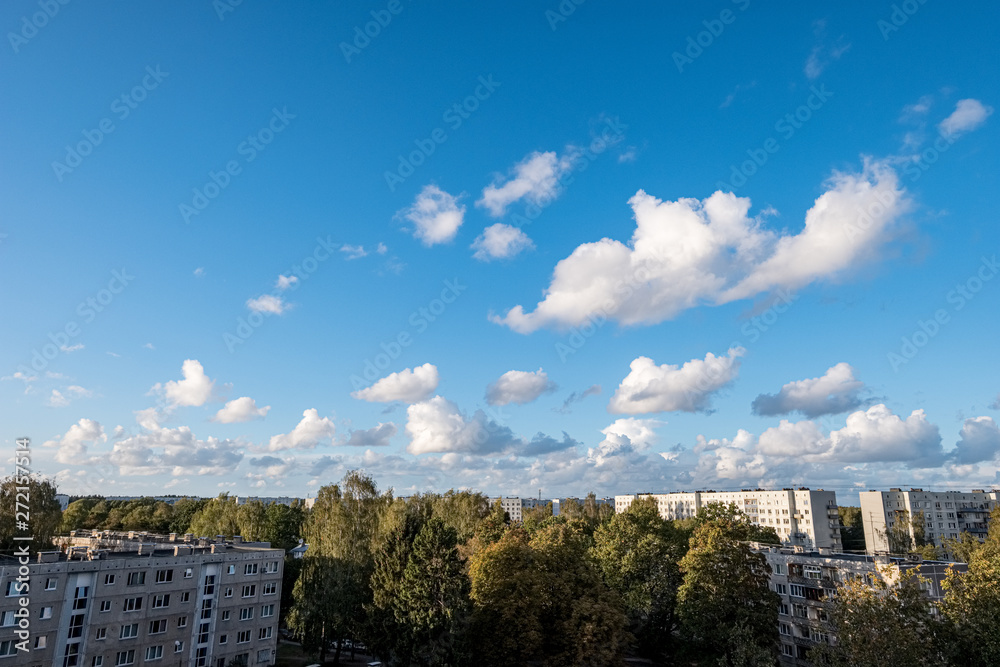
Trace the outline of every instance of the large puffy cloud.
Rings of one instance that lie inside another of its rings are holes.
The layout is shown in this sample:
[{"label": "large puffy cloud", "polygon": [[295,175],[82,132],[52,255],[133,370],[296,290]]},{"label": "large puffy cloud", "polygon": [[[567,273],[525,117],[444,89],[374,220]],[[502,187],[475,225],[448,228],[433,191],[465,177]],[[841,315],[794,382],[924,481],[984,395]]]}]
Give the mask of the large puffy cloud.
[{"label": "large puffy cloud", "polygon": [[88,451],[89,446],[97,443],[106,441],[107,437],[101,424],[94,420],[81,418],[78,422],[72,425],[60,439],[47,441],[42,446],[49,447],[59,447],[54,457],[57,462],[65,464],[85,465],[96,462],[97,458],[90,455]]},{"label": "large puffy cloud", "polygon": [[751,200],[720,191],[703,200],[685,198],[666,202],[640,191],[629,200],[637,226],[628,245],[608,238],[581,245],[557,264],[543,300],[530,313],[518,304],[501,317],[494,315],[490,319],[525,334],[543,327],[571,327],[597,317],[610,317],[625,325],[652,324],[674,317],[683,310],[703,304],[721,304],[780,288],[797,289],[815,281],[843,276],[862,263],[876,259],[908,203],[895,172],[884,163],[868,161],[862,173],[835,173],[806,215],[804,228],[796,234],[780,234],[763,228],[761,219],[748,217]]},{"label": "large puffy cloud", "polygon": [[162,428],[124,438],[115,444],[109,458],[110,462],[118,466],[122,475],[151,475],[168,473],[174,476],[187,475],[221,475],[232,473],[243,459],[242,445],[236,440],[211,438],[199,441],[186,425],[174,429]]},{"label": "large puffy cloud", "polygon": [[505,181],[498,179],[492,184],[483,189],[481,199],[476,202],[476,206],[485,207],[494,218],[504,215],[509,205],[523,198],[534,204],[542,204],[558,195],[560,178],[571,170],[575,153],[571,151],[559,157],[553,150],[548,152],[533,152],[527,156],[513,168],[513,176]]},{"label": "large puffy cloud", "polygon": [[271,451],[279,451],[293,449],[313,449],[322,441],[332,439],[335,433],[335,424],[328,418],[319,416],[317,409],[312,408],[304,411],[302,419],[290,433],[272,436],[267,449]]},{"label": "large puffy cloud", "polygon": [[667,364],[657,366],[653,360],[647,357],[638,357],[630,364],[630,372],[622,381],[608,406],[608,412],[634,414],[677,411],[696,412],[710,409],[712,395],[735,379],[738,373],[739,359],[744,353],[743,348],[731,348],[725,357],[708,353],[704,360],[694,359],[680,366]]},{"label": "large puffy cloud", "polygon": [[1000,449],[1000,429],[997,424],[991,417],[984,416],[966,419],[960,432],[960,439],[951,455],[958,464],[971,464],[993,460]]},{"label": "large puffy cloud", "polygon": [[399,213],[402,217],[414,224],[413,235],[427,247],[453,240],[464,220],[465,207],[458,204],[458,198],[442,190],[435,185],[431,184],[424,187],[410,207]]},{"label": "large puffy cloud", "polygon": [[556,384],[550,380],[545,372],[540,367],[537,371],[531,372],[512,370],[505,373],[498,379],[487,387],[486,396],[487,402],[491,405],[524,404],[532,402],[545,393],[549,393],[557,389]]},{"label": "large puffy cloud", "polygon": [[203,405],[212,398],[214,383],[205,373],[202,365],[198,360],[188,359],[183,362],[182,367],[183,380],[177,381],[170,381],[164,384],[157,383],[152,389],[152,393],[160,393],[171,406],[190,406],[195,407]]},{"label": "large puffy cloud", "polygon": [[811,418],[831,414],[836,414],[856,409],[863,404],[859,394],[865,387],[864,383],[855,378],[853,368],[843,361],[830,368],[820,377],[795,381],[785,384],[777,394],[761,394],[751,403],[754,414],[769,416],[787,414],[796,410]]},{"label": "large puffy cloud", "polygon": [[598,466],[605,464],[615,457],[631,458],[635,454],[648,450],[657,440],[656,428],[666,423],[660,420],[651,419],[623,418],[615,421],[601,431],[606,437],[596,447],[588,450],[588,458]]},{"label": "large puffy cloud", "polygon": [[228,424],[246,422],[256,419],[263,419],[267,414],[271,406],[265,406],[259,409],[254,400],[250,397],[241,397],[226,403],[224,407],[220,409],[212,419],[212,421]]},{"label": "large puffy cloud", "polygon": [[523,251],[534,247],[533,243],[526,233],[516,227],[501,223],[496,223],[484,229],[483,233],[475,239],[471,247],[476,251],[472,257],[481,261],[489,261],[495,259],[507,259],[515,256]]},{"label": "large puffy cloud", "polygon": [[389,421],[388,423],[380,423],[376,426],[369,429],[351,431],[350,435],[345,444],[348,446],[369,448],[386,446],[390,444],[390,438],[394,436],[397,432],[397,426]]},{"label": "large puffy cloud", "polygon": [[954,137],[977,128],[993,113],[994,109],[975,99],[963,99],[958,102],[954,111],[938,125],[941,134]]},{"label": "large puffy cloud", "polygon": [[414,403],[425,400],[433,394],[439,383],[440,379],[437,367],[429,362],[412,369],[407,368],[402,371],[393,373],[379,380],[369,387],[351,393],[353,398],[371,402],[390,402],[399,401],[407,403]]}]

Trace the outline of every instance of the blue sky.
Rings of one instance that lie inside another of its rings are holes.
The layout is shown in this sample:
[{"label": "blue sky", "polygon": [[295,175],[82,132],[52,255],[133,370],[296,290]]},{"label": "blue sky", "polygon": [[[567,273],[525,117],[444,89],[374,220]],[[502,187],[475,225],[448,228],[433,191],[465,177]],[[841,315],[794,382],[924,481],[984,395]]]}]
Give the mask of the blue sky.
[{"label": "blue sky", "polygon": [[16,437],[32,437],[34,467],[71,493],[308,494],[359,466],[398,492],[470,487],[493,493],[549,496],[790,485],[835,488],[846,502],[860,489],[901,485],[965,488],[995,485],[1000,448],[997,325],[997,161],[995,5],[856,3],[791,12],[746,1],[624,9],[611,3],[274,4],[219,1],[156,8],[12,1],[1,10],[0,80],[9,100],[2,108],[0,257],[7,324],[0,333],[0,413],[11,452]]}]

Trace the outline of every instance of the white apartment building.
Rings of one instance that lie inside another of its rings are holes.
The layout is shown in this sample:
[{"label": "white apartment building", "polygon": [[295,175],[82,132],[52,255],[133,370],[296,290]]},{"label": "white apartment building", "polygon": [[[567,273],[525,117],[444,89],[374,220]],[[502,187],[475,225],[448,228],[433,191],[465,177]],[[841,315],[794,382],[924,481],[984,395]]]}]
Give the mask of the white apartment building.
[{"label": "white apartment building", "polygon": [[890,551],[888,531],[904,519],[911,539],[916,540],[916,523],[923,526],[925,542],[940,547],[944,546],[944,540],[957,538],[961,532],[968,532],[981,540],[985,538],[988,528],[989,513],[1000,503],[1000,492],[980,489],[969,492],[945,491],[926,491],[916,487],[905,491],[892,487],[888,492],[875,490],[859,493],[866,545],[869,551]]},{"label": "white apartment building", "polygon": [[660,516],[668,520],[693,518],[699,509],[711,503],[734,503],[757,525],[773,528],[783,543],[812,548],[842,549],[838,509],[835,492],[802,488],[780,490],[702,491],[653,494],[615,495],[615,512],[623,512],[638,497],[651,497],[656,501]]},{"label": "white apartment building", "polygon": [[522,498],[515,496],[489,498],[491,506],[499,500],[510,521],[515,522],[519,522],[523,520],[523,511],[526,509],[532,509],[539,506],[544,506],[553,501],[543,499],[533,498]]},{"label": "white apartment building", "polygon": [[[80,532],[77,536],[60,539],[65,551],[42,552],[29,558],[0,557],[0,665],[27,665],[41,667],[122,667],[178,664],[184,667],[225,667],[235,660],[249,667],[274,664],[277,643],[284,550],[269,548],[268,543],[244,543],[239,540],[173,540],[160,536]],[[28,609],[27,628],[23,627],[22,607]]]},{"label": "white apartment building", "polygon": [[798,547],[786,548],[755,544],[754,549],[764,555],[771,569],[770,586],[780,597],[778,624],[780,647],[780,661],[781,665],[809,667],[813,664],[807,658],[809,650],[818,643],[829,643],[834,640],[828,618],[828,600],[840,584],[858,576],[871,578],[888,569],[887,579],[890,583],[898,579],[901,572],[915,568],[924,579],[923,590],[931,601],[940,601],[944,596],[942,585],[950,566],[962,572],[968,567],[964,564],[939,561],[925,561],[893,557],[835,553],[828,549],[807,551]]}]

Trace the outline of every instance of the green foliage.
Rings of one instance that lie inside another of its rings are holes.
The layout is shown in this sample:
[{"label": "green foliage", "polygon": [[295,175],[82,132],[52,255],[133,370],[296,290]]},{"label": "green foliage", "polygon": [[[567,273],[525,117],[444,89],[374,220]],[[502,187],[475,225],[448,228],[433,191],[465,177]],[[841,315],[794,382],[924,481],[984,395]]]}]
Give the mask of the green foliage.
[{"label": "green foliage", "polygon": [[[62,520],[61,506],[55,497],[57,492],[56,486],[50,481],[33,477],[21,477],[11,476],[3,479],[0,485],[0,552],[10,554],[17,548],[28,546],[31,552],[53,549],[52,541]],[[26,533],[16,529],[16,522],[25,518],[17,516],[17,512],[26,512],[32,541],[15,541],[13,536]]]},{"label": "green foliage", "polygon": [[844,550],[849,552],[856,551],[865,551],[866,547],[864,533],[864,525],[860,507],[846,506],[839,506],[838,510],[840,522],[840,531]]},{"label": "green foliage", "polygon": [[698,527],[710,522],[719,526],[734,539],[748,541],[754,541],[769,544],[780,544],[781,541],[773,527],[767,527],[754,524],[746,514],[734,503],[721,503],[713,502],[703,506],[699,509],[692,527],[695,532]]},{"label": "green foliage", "polygon": [[340,559],[330,556],[307,554],[302,560],[302,570],[293,590],[293,605],[287,616],[287,624],[307,652],[320,655],[321,661],[325,662],[329,644],[333,641],[338,642],[335,664],[339,664],[339,652],[340,640],[350,635],[354,623],[353,608],[344,602],[353,596],[350,567]]}]

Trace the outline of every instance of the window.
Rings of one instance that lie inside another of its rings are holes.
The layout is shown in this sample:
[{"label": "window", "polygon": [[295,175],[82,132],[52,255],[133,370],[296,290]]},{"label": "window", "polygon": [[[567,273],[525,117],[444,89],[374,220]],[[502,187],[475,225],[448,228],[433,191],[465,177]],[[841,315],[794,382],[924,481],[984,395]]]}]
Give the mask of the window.
[{"label": "window", "polygon": [[16,646],[15,640],[5,640],[0,642],[0,657],[7,656],[15,655],[18,650]]},{"label": "window", "polygon": [[212,612],[212,599],[203,600],[203,603],[201,615],[201,619],[207,619],[211,618]]},{"label": "window", "polygon": [[779,615],[789,615],[789,608],[787,604],[783,603],[782,603],[780,604],[779,605]]},{"label": "window", "polygon": [[184,578],[191,578],[193,575],[193,569],[191,568],[186,568],[184,572]]},{"label": "window", "polygon": [[790,595],[797,597],[805,597],[804,590],[803,586],[794,584],[790,584]]},{"label": "window", "polygon": [[188,619],[186,616],[182,616],[177,618],[177,627],[179,628],[183,628],[187,627],[187,623]]},{"label": "window", "polygon": [[27,584],[16,582],[16,580],[9,580],[6,585],[5,596],[8,597],[14,597],[23,592],[27,592]]},{"label": "window", "polygon": [[245,565],[244,572],[245,575],[254,575],[258,574],[258,563],[248,563]]},{"label": "window", "polygon": [[149,627],[148,633],[149,635],[162,633],[167,631],[167,619],[158,619],[150,622]]},{"label": "window", "polygon": [[244,585],[242,588],[242,597],[245,598],[252,597],[256,595],[256,584],[252,585]]},{"label": "window", "polygon": [[57,586],[57,580],[54,578],[46,578],[45,589],[47,591],[51,590],[55,590]]},{"label": "window", "polygon": [[776,563],[773,567],[773,573],[777,575],[785,575],[787,571],[786,570],[785,565],[780,563]]},{"label": "window", "polygon": [[123,625],[121,626],[120,635],[120,639],[125,639],[136,638],[138,634],[138,623],[132,623],[134,624]]},{"label": "window", "polygon": [[821,578],[821,568],[816,566],[810,566],[808,565],[804,567],[804,577],[812,579],[817,579],[817,580]]},{"label": "window", "polygon": [[130,665],[134,663],[135,654],[135,650],[129,650],[127,651],[122,651],[117,653],[115,663],[116,667],[122,667],[126,665]]},{"label": "window", "polygon": [[92,661],[92,667],[102,667],[103,665],[103,656],[95,656]]},{"label": "window", "polygon": [[245,630],[247,631],[242,631],[238,633],[237,639],[237,643],[245,643],[250,642],[251,638],[251,630]]},{"label": "window", "polygon": [[228,642],[228,635],[223,633],[220,637],[219,644],[227,644]]},{"label": "window", "polygon": [[264,573],[268,574],[271,573],[278,573],[280,565],[278,560],[274,560],[268,562],[265,566]]},{"label": "window", "polygon": [[13,610],[0,613],[0,627],[9,627],[14,626],[16,622]]},{"label": "window", "polygon": [[165,569],[163,570],[157,570],[155,576],[155,583],[167,583],[172,581],[173,577],[173,569]]},{"label": "window", "polygon": [[184,642],[182,641],[175,641],[174,647],[175,649],[174,653],[179,653],[183,651],[184,647]]},{"label": "window", "polygon": [[274,603],[269,605],[265,605],[261,607],[261,617],[265,618],[274,616]]},{"label": "window", "polygon": [[170,598],[170,594],[153,595],[152,608],[156,609],[166,607],[169,605]]},{"label": "window", "polygon": [[225,609],[222,613],[221,621],[229,621],[230,619],[230,611]]},{"label": "window", "polygon": [[233,596],[233,588],[231,587],[227,587],[225,591],[225,597],[229,598]]},{"label": "window", "polygon": [[228,566],[227,570],[227,574],[231,575],[235,574],[235,565],[232,564]]},{"label": "window", "polygon": [[208,642],[210,623],[202,623],[199,628],[198,643],[200,644],[204,644]]},{"label": "window", "polygon": [[105,640],[107,636],[107,628],[103,627],[97,629],[95,637],[96,640]]},{"label": "window", "polygon": [[52,607],[50,606],[41,608],[39,617],[41,620],[50,619],[52,616]]},{"label": "window", "polygon": [[254,615],[252,607],[249,607],[240,609],[240,621],[252,620]]},{"label": "window", "polygon": [[40,636],[36,636],[34,647],[37,650],[41,649],[45,649],[47,645],[47,636],[44,635]]},{"label": "window", "polygon": [[151,661],[161,659],[163,654],[163,645],[157,646],[146,647],[145,657],[145,661]]},{"label": "window", "polygon": [[259,633],[259,640],[263,640],[270,639],[273,634],[273,626],[269,626],[264,628],[260,628]]},{"label": "window", "polygon": [[104,582],[105,585],[113,585],[116,580],[116,575],[110,573],[105,575]]},{"label": "window", "polygon": [[180,602],[183,603],[189,602],[190,598],[190,592],[185,591],[181,593],[181,597]]},{"label": "window", "polygon": [[787,595],[787,585],[778,583],[774,585],[775,587],[775,591],[780,595]]},{"label": "window", "polygon": [[143,597],[126,598],[123,607],[123,611],[128,612],[139,611],[142,609]]},{"label": "window", "polygon": [[83,636],[84,614],[71,615],[68,634],[68,638],[77,638]]},{"label": "window", "polygon": [[779,623],[779,634],[783,635],[790,636],[791,634],[790,626],[785,623]]},{"label": "window", "polygon": [[266,664],[270,662],[270,651],[267,649],[263,649],[258,651],[257,658],[257,664]]},{"label": "window", "polygon": [[111,610],[112,604],[112,600],[103,600],[100,604],[100,612],[107,612]]},{"label": "window", "polygon": [[276,594],[277,590],[277,585],[276,581],[271,583],[264,583],[263,588],[262,595],[272,595]]},{"label": "window", "polygon": [[204,590],[204,595],[207,596],[213,595],[215,591],[215,575],[209,575],[205,577]]},{"label": "window", "polygon": [[127,581],[127,585],[130,586],[144,585],[145,581],[145,571],[136,571],[128,574]]},{"label": "window", "polygon": [[196,667],[205,667],[207,662],[207,647],[203,647],[196,650]]},{"label": "window", "polygon": [[794,656],[794,650],[792,645],[786,644],[782,644],[782,654],[786,656]]}]

